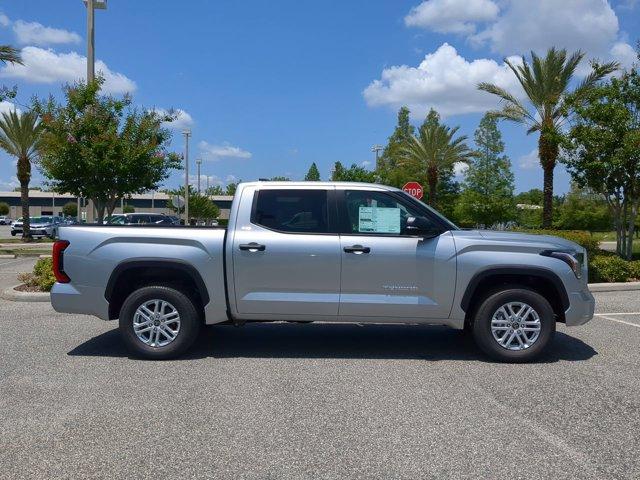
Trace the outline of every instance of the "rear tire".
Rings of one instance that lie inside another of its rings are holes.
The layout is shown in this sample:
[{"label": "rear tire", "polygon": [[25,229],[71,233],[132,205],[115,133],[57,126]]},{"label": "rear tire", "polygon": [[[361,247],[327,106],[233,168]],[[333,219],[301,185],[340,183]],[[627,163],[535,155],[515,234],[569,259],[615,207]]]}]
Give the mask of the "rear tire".
[{"label": "rear tire", "polygon": [[518,363],[531,361],[542,354],[555,332],[555,316],[552,308],[547,300],[536,292],[518,286],[514,286],[489,294],[482,302],[476,312],[472,329],[475,342],[484,353],[497,361]]},{"label": "rear tire", "polygon": [[159,360],[175,358],[186,352],[196,339],[198,335],[201,323],[197,309],[193,302],[187,295],[176,289],[164,286],[147,286],[139,289],[130,294],[124,302],[120,311],[119,324],[122,339],[131,355],[141,358]]}]

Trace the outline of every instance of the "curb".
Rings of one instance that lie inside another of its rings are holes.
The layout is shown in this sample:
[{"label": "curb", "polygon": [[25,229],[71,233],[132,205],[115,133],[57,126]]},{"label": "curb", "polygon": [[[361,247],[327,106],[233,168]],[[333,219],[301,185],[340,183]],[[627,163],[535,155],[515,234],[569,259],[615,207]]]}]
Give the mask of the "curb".
[{"label": "curb", "polygon": [[594,283],[588,284],[588,287],[591,292],[604,292],[627,291],[635,291],[640,290],[640,282],[621,282],[617,283]]},{"label": "curb", "polygon": [[11,287],[0,292],[0,298],[11,301],[18,302],[50,302],[50,293],[46,292],[24,292],[16,291],[15,288],[19,285],[16,285]]},{"label": "curb", "polygon": [[16,255],[14,254],[1,254],[0,257],[0,259],[15,259],[16,257]]}]

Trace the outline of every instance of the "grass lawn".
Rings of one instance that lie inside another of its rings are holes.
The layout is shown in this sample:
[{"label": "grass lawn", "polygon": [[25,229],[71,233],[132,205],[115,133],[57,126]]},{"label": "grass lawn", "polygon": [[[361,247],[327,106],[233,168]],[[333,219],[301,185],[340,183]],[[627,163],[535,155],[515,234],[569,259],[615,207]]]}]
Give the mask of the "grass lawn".
[{"label": "grass lawn", "polygon": [[11,254],[19,256],[27,256],[48,255],[52,254],[52,248],[36,248],[22,249],[2,248],[0,250],[0,254]]},{"label": "grass lawn", "polygon": [[[0,238],[0,243],[5,244],[18,244],[23,243],[23,242],[21,237],[13,237],[15,238],[1,239]],[[30,242],[24,242],[24,243],[33,244],[38,244],[43,243],[41,244],[53,243],[54,240],[45,237],[45,238],[32,239]]]}]

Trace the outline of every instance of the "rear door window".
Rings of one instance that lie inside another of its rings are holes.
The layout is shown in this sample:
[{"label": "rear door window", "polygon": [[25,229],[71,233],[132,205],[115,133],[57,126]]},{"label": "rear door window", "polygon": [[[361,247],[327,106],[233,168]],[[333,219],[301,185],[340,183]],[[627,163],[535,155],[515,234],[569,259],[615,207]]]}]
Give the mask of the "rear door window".
[{"label": "rear door window", "polygon": [[278,190],[267,189],[258,191],[251,219],[252,223],[262,226],[269,229],[289,233],[328,233],[328,206],[326,190],[300,190],[288,189]]}]

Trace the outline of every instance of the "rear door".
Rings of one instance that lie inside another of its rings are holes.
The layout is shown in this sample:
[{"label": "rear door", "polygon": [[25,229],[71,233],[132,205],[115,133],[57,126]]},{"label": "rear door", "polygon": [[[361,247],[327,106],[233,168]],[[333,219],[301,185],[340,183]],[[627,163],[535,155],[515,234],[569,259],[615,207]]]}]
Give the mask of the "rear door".
[{"label": "rear door", "polygon": [[330,187],[282,188],[265,187],[258,187],[254,193],[249,221],[239,219],[235,227],[232,252],[236,308],[239,315],[253,318],[279,316],[303,316],[336,318],[338,312],[340,280],[340,241],[334,225],[336,219],[334,189]]},{"label": "rear door", "polygon": [[[456,261],[454,240],[449,232],[444,232],[434,238],[425,238],[408,233],[405,229],[407,218],[411,216],[429,216],[429,211],[410,202],[401,192],[354,190],[337,191],[341,227],[342,271],[339,315],[342,320],[354,320],[356,316],[361,321],[383,317],[389,320],[448,318],[455,290]],[[434,224],[434,229],[442,229],[437,219],[431,217]]]}]

